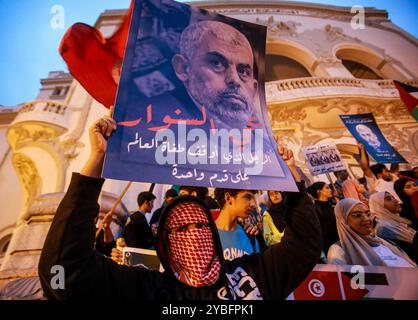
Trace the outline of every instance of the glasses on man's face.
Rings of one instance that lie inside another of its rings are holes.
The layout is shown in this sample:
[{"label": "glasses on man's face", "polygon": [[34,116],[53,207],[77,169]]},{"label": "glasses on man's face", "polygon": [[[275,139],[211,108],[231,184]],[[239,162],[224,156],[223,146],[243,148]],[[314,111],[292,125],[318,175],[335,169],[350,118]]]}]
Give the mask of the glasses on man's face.
[{"label": "glasses on man's face", "polygon": [[171,234],[179,232],[184,232],[195,229],[201,229],[205,227],[209,227],[209,223],[191,223],[182,226],[176,227],[169,229],[167,229],[168,233]]}]

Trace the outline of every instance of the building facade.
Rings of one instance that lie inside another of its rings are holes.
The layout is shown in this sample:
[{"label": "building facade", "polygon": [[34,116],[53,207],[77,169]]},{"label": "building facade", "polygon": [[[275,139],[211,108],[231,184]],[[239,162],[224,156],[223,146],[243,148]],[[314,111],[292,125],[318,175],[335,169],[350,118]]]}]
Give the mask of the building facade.
[{"label": "building facade", "polygon": [[[314,4],[282,1],[203,1],[190,4],[238,19],[264,25],[268,27],[266,70],[266,94],[271,125],[274,133],[278,134],[296,154],[297,163],[307,176],[310,176],[300,151],[302,147],[331,141],[336,143],[353,177],[361,177],[362,173],[354,157],[357,152],[356,143],[339,118],[340,114],[373,113],[381,129],[389,141],[409,162],[410,167],[418,165],[418,126],[401,101],[392,81],[396,79],[418,87],[418,40],[390,22],[387,11],[366,7],[364,29],[353,27],[354,13],[348,8]],[[15,108],[0,108],[0,140],[6,142],[0,144],[0,199],[2,206],[0,217],[0,293],[7,285],[10,292],[22,285],[22,278],[36,283],[38,259],[53,215],[69,184],[72,172],[79,172],[89,153],[88,130],[93,121],[106,113],[106,109],[89,95],[68,73],[51,71],[47,79],[43,79],[38,97]],[[145,183],[134,183],[115,212],[115,226],[123,224],[129,212],[136,210],[136,195],[150,186]],[[111,35],[120,23],[125,10],[111,10],[100,15],[96,27],[106,36]],[[100,201],[102,214],[107,212],[127,182],[107,180]],[[164,186],[157,186],[155,191],[161,200]],[[328,179],[320,176],[310,179]]]}]

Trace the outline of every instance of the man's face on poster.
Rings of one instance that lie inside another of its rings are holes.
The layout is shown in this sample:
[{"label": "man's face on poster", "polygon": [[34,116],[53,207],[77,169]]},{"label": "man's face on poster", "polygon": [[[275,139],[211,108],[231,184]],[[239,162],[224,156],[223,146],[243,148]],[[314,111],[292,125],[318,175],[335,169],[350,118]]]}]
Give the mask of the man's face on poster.
[{"label": "man's face on poster", "polygon": [[356,130],[359,134],[368,144],[374,148],[378,148],[382,145],[381,144],[377,137],[373,132],[371,129],[364,125],[357,125],[356,128]]},{"label": "man's face on poster", "polygon": [[244,126],[254,113],[254,100],[258,85],[254,77],[252,48],[245,37],[234,28],[226,24],[218,22],[205,22],[210,25],[223,26],[215,30],[216,35],[212,32],[205,32],[189,52],[188,57],[182,54],[174,56],[173,61],[177,76],[183,81],[190,96],[200,107],[204,106],[212,114],[233,127]]}]

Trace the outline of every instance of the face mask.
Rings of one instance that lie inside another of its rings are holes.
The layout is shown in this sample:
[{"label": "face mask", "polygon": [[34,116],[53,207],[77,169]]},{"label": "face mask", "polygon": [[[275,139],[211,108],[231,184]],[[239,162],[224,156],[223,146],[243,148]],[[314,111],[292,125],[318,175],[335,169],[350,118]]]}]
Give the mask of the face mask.
[{"label": "face mask", "polygon": [[192,224],[200,224],[207,225],[200,228],[186,229],[183,231],[171,232],[168,236],[168,242],[170,253],[170,264],[176,277],[181,281],[191,286],[198,287],[211,285],[216,282],[219,277],[220,267],[220,262],[215,250],[212,232],[209,226],[209,222],[203,207],[196,203],[192,202],[184,202],[173,208],[167,220],[167,227],[171,230],[174,228],[185,226]]}]

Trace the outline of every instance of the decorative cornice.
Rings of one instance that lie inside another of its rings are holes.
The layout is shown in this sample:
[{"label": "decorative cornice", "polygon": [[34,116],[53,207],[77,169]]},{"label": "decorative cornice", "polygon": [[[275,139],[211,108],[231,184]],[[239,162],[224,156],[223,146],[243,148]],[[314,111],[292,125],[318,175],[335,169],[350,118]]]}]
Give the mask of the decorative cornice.
[{"label": "decorative cornice", "polygon": [[[362,96],[389,99],[399,99],[399,93],[396,89],[392,80],[369,80],[348,78],[324,77],[308,77],[306,78],[300,78],[275,81],[266,83],[266,96],[268,104],[286,103],[297,100],[325,98],[335,96],[347,96],[358,97]],[[418,84],[418,80],[409,80],[404,83],[415,86]]]},{"label": "decorative cornice", "polygon": [[37,197],[35,201],[31,205],[27,211],[26,216],[52,215],[56,213],[58,207],[65,194],[61,192],[59,193],[55,193],[43,194]]},{"label": "decorative cornice", "polygon": [[67,84],[71,84],[71,82],[75,79],[69,74],[64,77],[51,78],[41,79],[40,81],[41,85],[56,85]]},{"label": "decorative cornice", "polygon": [[0,125],[7,125],[11,123],[15,119],[18,114],[18,112],[17,111],[13,111],[11,112],[0,112]]},{"label": "decorative cornice", "polygon": [[[268,12],[274,12],[281,13],[285,11],[293,12],[303,10],[321,11],[324,12],[352,16],[351,7],[345,7],[305,2],[281,1],[258,1],[256,2],[252,0],[231,0],[227,1],[200,1],[186,2],[192,6],[215,11],[225,9],[231,8],[235,9],[256,10],[255,12],[252,11],[248,13],[257,13],[257,10],[263,9],[271,11]],[[381,10],[371,7],[365,7],[365,11],[366,17],[377,17],[387,19],[389,13],[385,10]]]},{"label": "decorative cornice", "polygon": [[[341,21],[350,22],[353,16],[351,12],[351,7],[344,7],[321,4],[316,4],[307,2],[277,1],[263,1],[255,2],[252,0],[231,0],[227,1],[200,1],[186,2],[191,6],[204,9],[225,15],[252,15],[256,16],[254,20],[258,24],[257,15],[286,15],[301,16]],[[389,16],[386,10],[377,9],[373,7],[365,7],[366,25],[372,27],[397,34],[412,44],[418,46],[417,38],[395,25],[389,20]],[[114,20],[121,20],[122,16],[126,14],[127,10],[107,10],[100,15],[94,26],[97,27],[105,21]]]}]

